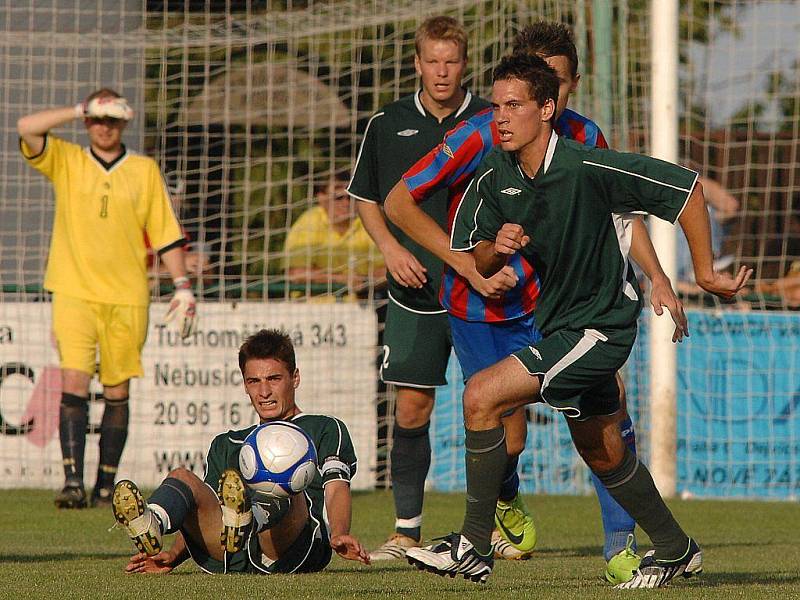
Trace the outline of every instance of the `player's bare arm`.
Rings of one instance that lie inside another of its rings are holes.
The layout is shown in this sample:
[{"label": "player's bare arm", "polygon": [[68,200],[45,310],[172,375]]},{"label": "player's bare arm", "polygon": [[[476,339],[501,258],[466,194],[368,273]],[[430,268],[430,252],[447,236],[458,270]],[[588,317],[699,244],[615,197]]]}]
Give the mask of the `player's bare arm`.
[{"label": "player's bare arm", "polygon": [[89,103],[82,102],[73,106],[49,109],[30,114],[19,119],[17,123],[18,133],[28,147],[37,154],[43,150],[45,137],[48,131],[65,124],[75,119],[82,119],[88,117],[121,119],[127,121],[133,118],[133,112],[124,98],[109,97],[106,96],[92,99]]},{"label": "player's bare arm", "polygon": [[43,110],[20,118],[17,123],[17,129],[20,136],[30,150],[37,154],[41,153],[44,148],[45,137],[48,131],[63,125],[83,115],[78,115],[75,107],[63,107]]},{"label": "player's bare arm", "polygon": [[501,265],[491,276],[485,277],[476,269],[475,258],[469,253],[450,251],[450,241],[446,232],[426,213],[417,205],[407,188],[405,181],[401,180],[391,190],[384,204],[387,217],[391,220],[415,241],[427,249],[467,279],[474,289],[486,297],[496,297],[514,287],[517,281],[516,275],[511,268],[503,270]]},{"label": "player's bare arm", "polygon": [[635,217],[632,223],[632,235],[630,253],[631,258],[638,264],[651,282],[651,293],[650,300],[655,312],[659,316],[663,314],[663,307],[667,308],[676,326],[672,338],[672,342],[681,342],[685,336],[689,337],[688,322],[682,303],[675,293],[669,279],[664,272],[651,241],[647,228],[641,217]]},{"label": "player's bare arm", "polygon": [[376,244],[384,257],[386,267],[397,282],[406,287],[420,288],[427,282],[426,269],[412,253],[403,247],[389,230],[387,226],[383,210],[379,205],[367,202],[360,201],[356,204],[359,216],[367,232]]},{"label": "player's bare arm", "polygon": [[743,288],[752,275],[753,269],[743,265],[735,276],[724,273],[716,272],[713,267],[713,258],[711,248],[710,222],[702,187],[699,181],[695,186],[679,219],[679,223],[685,233],[690,250],[697,284],[706,291],[724,299],[731,299]]},{"label": "player's bare arm", "polygon": [[369,564],[369,557],[359,540],[350,534],[351,514],[351,499],[349,483],[344,481],[331,481],[325,487],[325,503],[329,520],[330,530],[330,543],[333,550],[343,558]]}]

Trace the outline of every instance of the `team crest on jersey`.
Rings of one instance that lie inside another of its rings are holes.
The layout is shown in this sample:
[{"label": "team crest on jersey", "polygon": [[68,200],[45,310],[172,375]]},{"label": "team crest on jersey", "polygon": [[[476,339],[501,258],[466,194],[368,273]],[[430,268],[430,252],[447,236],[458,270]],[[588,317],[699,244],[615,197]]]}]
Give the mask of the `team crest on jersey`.
[{"label": "team crest on jersey", "polygon": [[529,349],[534,356],[539,360],[543,360],[541,355],[539,351],[536,348],[529,346]]},{"label": "team crest on jersey", "polygon": [[407,129],[397,132],[398,137],[399,136],[404,137],[408,137],[416,135],[420,131],[416,129]]},{"label": "team crest on jersey", "polygon": [[503,190],[501,190],[501,193],[509,195],[515,195],[520,194],[523,190],[512,187],[510,187]]},{"label": "team crest on jersey", "polygon": [[451,149],[447,144],[443,144],[442,150],[449,158],[453,159],[454,157],[453,151]]}]

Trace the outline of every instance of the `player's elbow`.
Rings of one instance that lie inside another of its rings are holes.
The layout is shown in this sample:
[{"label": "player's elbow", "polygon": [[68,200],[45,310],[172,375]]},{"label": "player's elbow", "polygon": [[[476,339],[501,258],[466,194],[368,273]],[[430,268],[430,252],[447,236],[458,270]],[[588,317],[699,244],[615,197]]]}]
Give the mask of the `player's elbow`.
[{"label": "player's elbow", "polygon": [[384,203],[384,211],[387,218],[400,227],[404,216],[404,207],[414,202],[404,182],[401,179],[393,188],[388,195]]},{"label": "player's elbow", "polygon": [[17,131],[19,136],[23,137],[32,133],[31,127],[30,120],[28,116],[24,116],[19,118],[17,122]]},{"label": "player's elbow", "polygon": [[394,223],[398,224],[399,217],[397,204],[394,198],[392,192],[387,197],[384,203],[384,212],[387,218]]}]

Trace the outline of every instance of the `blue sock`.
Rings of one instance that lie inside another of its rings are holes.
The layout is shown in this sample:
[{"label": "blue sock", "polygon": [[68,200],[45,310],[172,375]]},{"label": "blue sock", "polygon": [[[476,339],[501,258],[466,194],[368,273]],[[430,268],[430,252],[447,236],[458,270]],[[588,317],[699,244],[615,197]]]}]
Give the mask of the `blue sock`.
[{"label": "blue sock", "polygon": [[[592,472],[592,480],[599,500],[604,531],[604,556],[607,561],[625,548],[628,535],[634,532],[635,522],[628,514],[612,497],[601,481]],[[635,454],[635,437],[633,425],[629,416],[619,424],[624,442]],[[634,542],[634,552],[636,547]]]},{"label": "blue sock", "polygon": [[509,457],[500,490],[499,499],[505,502],[509,502],[515,498],[519,490],[519,476],[517,472],[517,468],[519,460],[519,456]]}]

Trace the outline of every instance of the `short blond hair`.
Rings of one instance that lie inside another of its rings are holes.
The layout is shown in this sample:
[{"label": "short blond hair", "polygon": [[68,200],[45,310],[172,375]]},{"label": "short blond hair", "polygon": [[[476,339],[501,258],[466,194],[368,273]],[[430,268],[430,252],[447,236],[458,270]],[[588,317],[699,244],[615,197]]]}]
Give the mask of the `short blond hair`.
[{"label": "short blond hair", "polygon": [[417,56],[420,56],[422,43],[428,40],[451,41],[456,43],[462,49],[462,57],[465,61],[467,57],[467,36],[466,31],[462,25],[455,19],[451,17],[441,15],[427,18],[417,29],[415,35],[415,48]]}]

